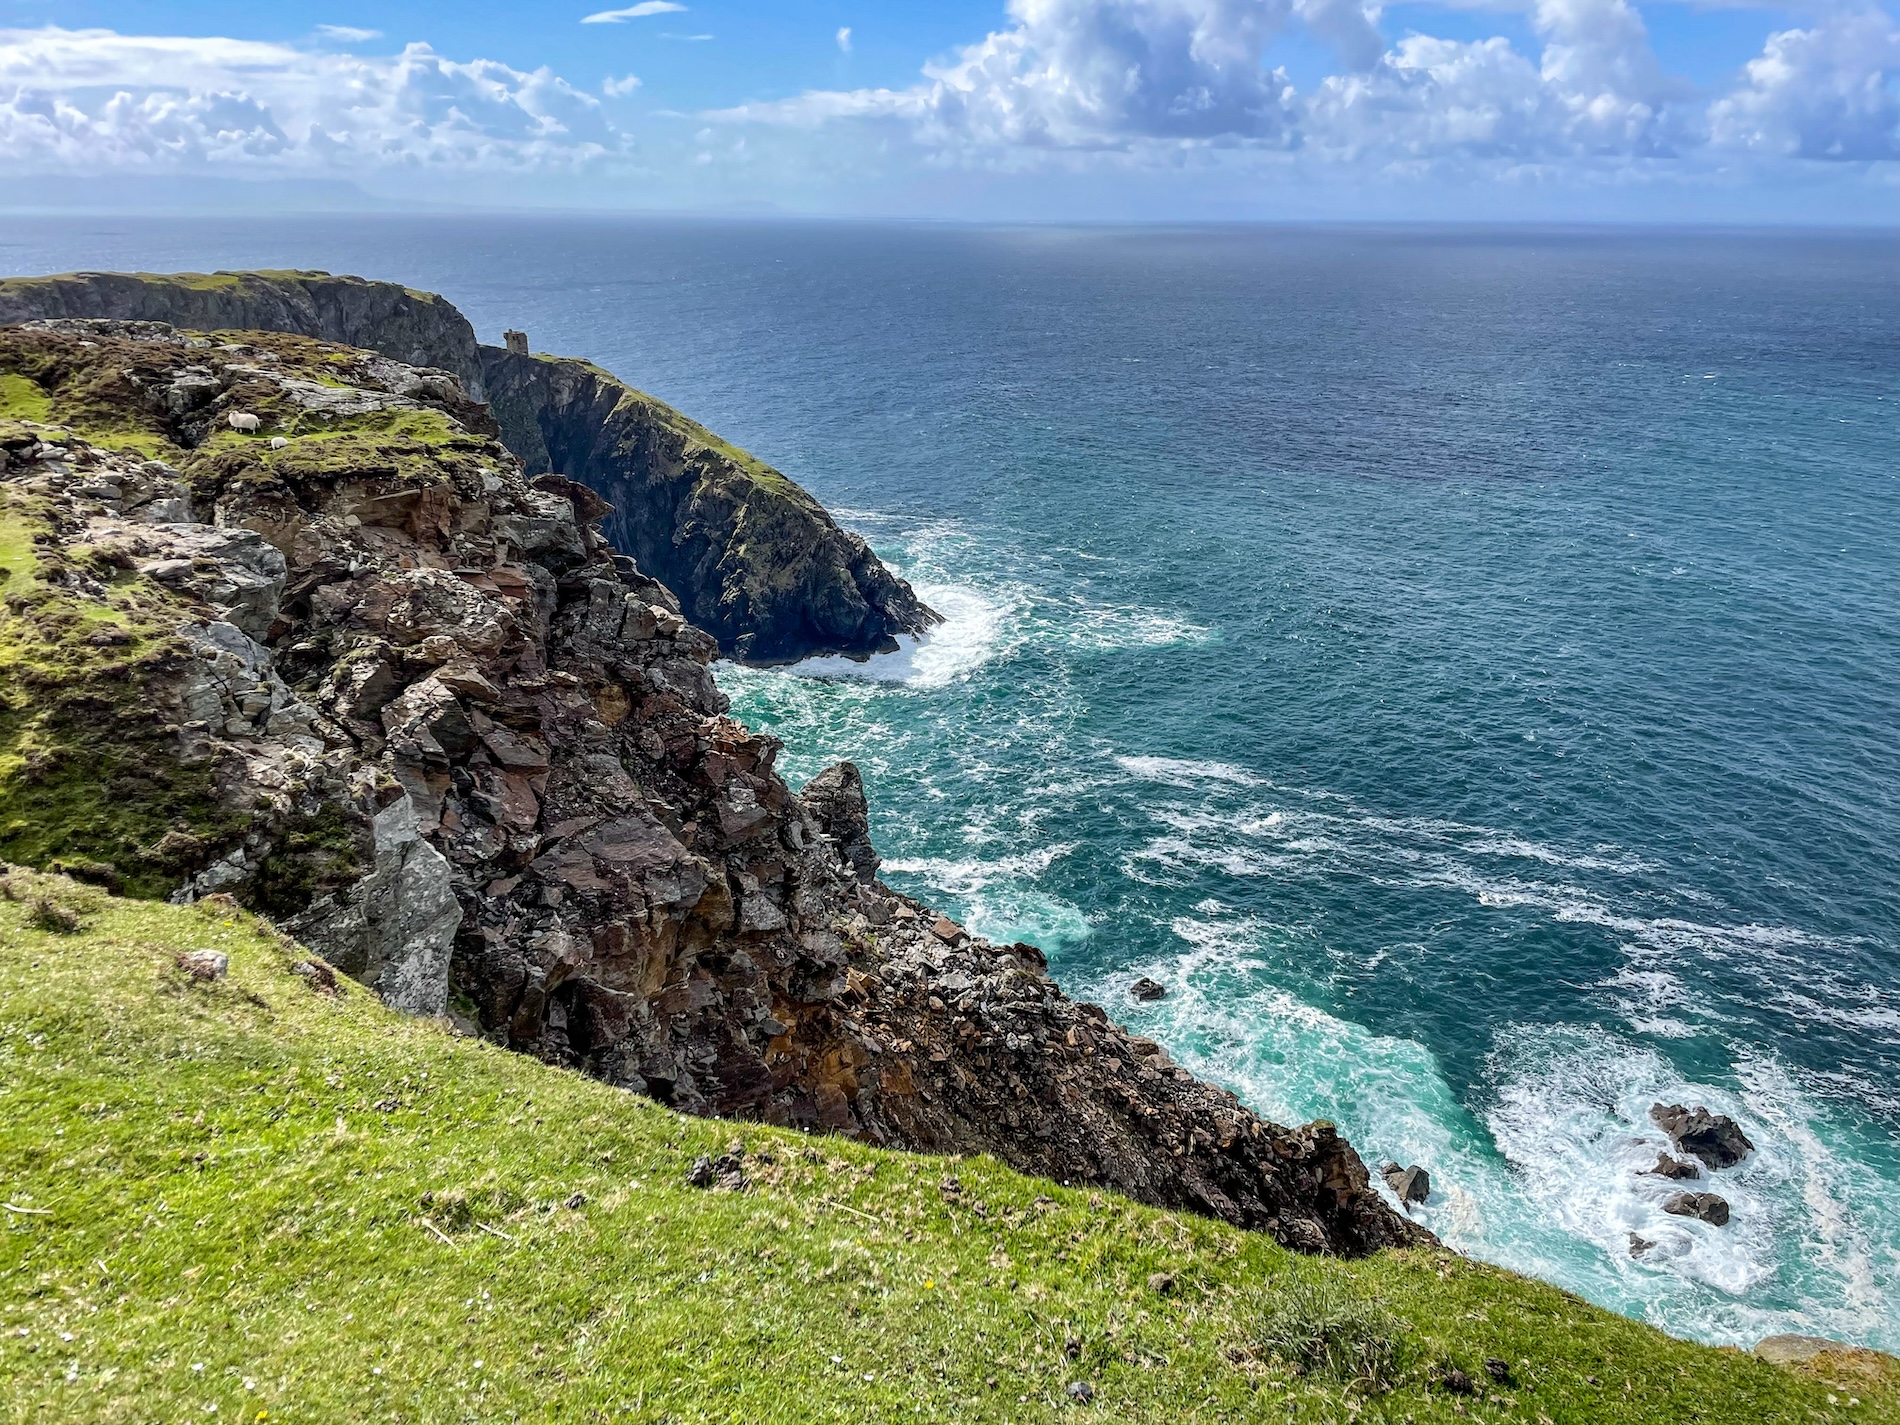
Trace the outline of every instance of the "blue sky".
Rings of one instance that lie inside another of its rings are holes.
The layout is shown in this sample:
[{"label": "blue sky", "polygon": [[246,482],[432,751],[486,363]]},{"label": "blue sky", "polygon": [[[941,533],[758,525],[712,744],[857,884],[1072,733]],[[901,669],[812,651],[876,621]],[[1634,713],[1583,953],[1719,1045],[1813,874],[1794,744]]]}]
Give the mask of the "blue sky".
[{"label": "blue sky", "polygon": [[298,185],[347,184],[381,202],[984,218],[1563,217],[1893,222],[1900,219],[1900,29],[1888,0],[1805,0],[1792,6],[1735,0],[1461,0],[1381,6],[1374,0],[632,0],[495,4],[0,0],[0,174],[175,184],[215,179],[255,182],[261,203]]}]

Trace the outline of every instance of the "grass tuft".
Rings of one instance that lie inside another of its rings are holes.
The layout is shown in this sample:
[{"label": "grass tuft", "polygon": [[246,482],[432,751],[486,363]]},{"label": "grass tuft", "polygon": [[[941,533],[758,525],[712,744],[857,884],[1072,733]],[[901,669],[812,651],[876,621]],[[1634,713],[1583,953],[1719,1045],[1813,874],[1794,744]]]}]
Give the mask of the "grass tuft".
[{"label": "grass tuft", "polygon": [[34,929],[59,934],[75,934],[81,929],[82,921],[77,911],[48,896],[42,895],[34,898],[30,905],[29,923]]},{"label": "grass tuft", "polygon": [[1404,1326],[1390,1310],[1336,1279],[1292,1279],[1268,1291],[1251,1345],[1255,1351],[1285,1363],[1297,1373],[1357,1385],[1374,1394],[1389,1390],[1399,1376],[1404,1338]]}]

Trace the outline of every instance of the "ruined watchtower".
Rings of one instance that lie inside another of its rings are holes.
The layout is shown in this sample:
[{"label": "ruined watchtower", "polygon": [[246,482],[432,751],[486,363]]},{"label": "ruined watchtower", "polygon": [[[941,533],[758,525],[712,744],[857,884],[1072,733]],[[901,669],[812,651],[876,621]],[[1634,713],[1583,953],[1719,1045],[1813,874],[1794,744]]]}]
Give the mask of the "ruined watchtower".
[{"label": "ruined watchtower", "polygon": [[529,355],[528,337],[524,332],[510,328],[504,332],[504,344],[507,351],[512,354]]}]

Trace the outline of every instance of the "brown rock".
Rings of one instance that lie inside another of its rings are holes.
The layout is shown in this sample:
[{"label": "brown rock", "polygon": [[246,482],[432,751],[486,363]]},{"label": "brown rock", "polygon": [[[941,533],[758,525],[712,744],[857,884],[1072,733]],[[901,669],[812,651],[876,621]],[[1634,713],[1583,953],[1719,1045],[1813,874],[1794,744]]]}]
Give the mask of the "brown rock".
[{"label": "brown rock", "polygon": [[1678,1150],[1693,1155],[1711,1169],[1725,1169],[1742,1161],[1755,1147],[1736,1122],[1727,1116],[1712,1114],[1704,1107],[1687,1108],[1681,1105],[1665,1105],[1658,1103],[1650,1109],[1650,1118],[1668,1134]]},{"label": "brown rock", "polygon": [[1662,1203],[1662,1210],[1672,1215],[1695,1218],[1719,1227],[1727,1224],[1730,1217],[1729,1203],[1714,1193],[1674,1193]]},{"label": "brown rock", "polygon": [[1400,1168],[1398,1164],[1387,1163],[1382,1171],[1382,1175],[1400,1201],[1408,1206],[1426,1202],[1431,1190],[1429,1174],[1421,1167]]},{"label": "brown rock", "polygon": [[213,950],[205,949],[183,953],[177,957],[177,964],[194,980],[205,982],[226,978],[230,958],[225,953]]},{"label": "brown rock", "polygon": [[1449,1365],[1440,1368],[1435,1374],[1436,1383],[1448,1393],[1464,1396],[1474,1395],[1478,1389],[1471,1376],[1458,1367]]},{"label": "brown rock", "polygon": [[1660,1153],[1655,1165],[1647,1171],[1648,1175],[1652,1175],[1674,1180],[1681,1180],[1697,1178],[1701,1175],[1701,1168],[1694,1162],[1681,1160],[1673,1157],[1667,1153]]}]

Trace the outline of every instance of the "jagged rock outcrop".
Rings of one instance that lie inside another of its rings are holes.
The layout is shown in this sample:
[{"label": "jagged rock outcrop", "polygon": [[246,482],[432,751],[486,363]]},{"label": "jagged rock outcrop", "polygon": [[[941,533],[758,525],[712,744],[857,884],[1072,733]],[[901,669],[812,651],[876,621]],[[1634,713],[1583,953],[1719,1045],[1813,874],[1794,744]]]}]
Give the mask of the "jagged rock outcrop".
[{"label": "jagged rock outcrop", "polygon": [[520,354],[483,346],[485,381],[503,440],[532,473],[554,470],[587,485],[613,505],[605,527],[612,543],[675,593],[690,621],[714,635],[724,653],[746,663],[773,664],[826,653],[860,657],[896,650],[898,635],[923,633],[939,621],[905,582],[890,573],[858,536],[842,531],[816,501],[789,479],[665,405],[582,360]]},{"label": "jagged rock outcrop", "polygon": [[[1381,1201],[1355,1151],[1328,1124],[1272,1125],[1056,987],[1034,947],[991,945],[878,883],[860,778],[841,766],[796,795],[774,769],[780,744],[733,721],[708,669],[717,647],[664,588],[595,528],[605,504],[571,480],[527,475],[461,396],[383,358],[288,337],[216,345],[148,324],[68,323],[0,331],[0,367],[97,423],[79,433],[21,421],[0,423],[0,547],[33,549],[8,569],[0,627],[0,858],[45,864],[45,828],[102,879],[156,865],[181,899],[219,891],[266,911],[405,1009],[441,1014],[452,996],[492,1039],[692,1111],[794,1125],[931,1150],[992,1152],[1017,1167],[1258,1228],[1301,1250],[1349,1253],[1430,1239]],[[73,802],[125,745],[184,779],[150,787],[109,772],[105,796]],[[260,414],[255,436],[222,419],[239,408]],[[185,420],[172,407],[181,385],[194,391]]]},{"label": "jagged rock outcrop", "polygon": [[159,322],[191,331],[274,331],[304,336],[377,352],[414,367],[435,368],[453,373],[476,400],[483,397],[482,366],[474,331],[465,317],[444,298],[391,283],[313,271],[222,271],[214,273],[144,274],[89,272],[0,280],[0,324],[69,318]]},{"label": "jagged rock outcrop", "polygon": [[1702,1106],[1666,1105],[1659,1103],[1652,1106],[1649,1116],[1668,1136],[1678,1151],[1699,1160],[1710,1169],[1719,1170],[1729,1168],[1743,1161],[1755,1147],[1740,1127],[1730,1116],[1714,1114]]}]

